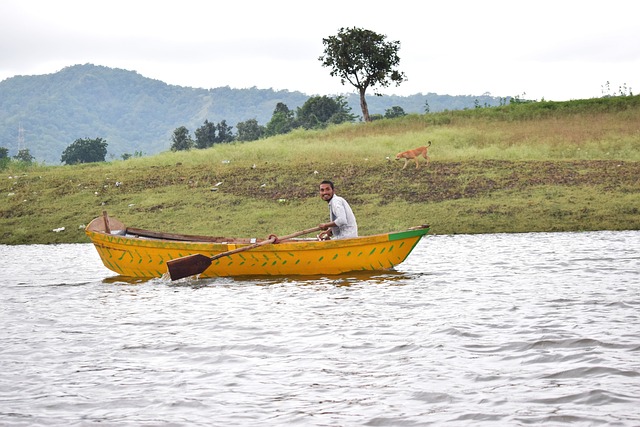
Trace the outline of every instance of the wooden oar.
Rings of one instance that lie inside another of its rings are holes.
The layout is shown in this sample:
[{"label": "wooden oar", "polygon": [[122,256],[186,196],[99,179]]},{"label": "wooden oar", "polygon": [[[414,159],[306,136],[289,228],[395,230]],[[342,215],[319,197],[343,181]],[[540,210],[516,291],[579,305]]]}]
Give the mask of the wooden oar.
[{"label": "wooden oar", "polygon": [[274,235],[269,236],[269,238],[261,242],[235,249],[230,251],[220,253],[210,257],[200,254],[194,254],[168,261],[167,264],[171,280],[175,280],[203,273],[211,264],[214,260],[237,253],[253,249],[262,246],[276,243],[316,231],[321,230],[320,226],[304,230],[288,235],[279,238]]}]

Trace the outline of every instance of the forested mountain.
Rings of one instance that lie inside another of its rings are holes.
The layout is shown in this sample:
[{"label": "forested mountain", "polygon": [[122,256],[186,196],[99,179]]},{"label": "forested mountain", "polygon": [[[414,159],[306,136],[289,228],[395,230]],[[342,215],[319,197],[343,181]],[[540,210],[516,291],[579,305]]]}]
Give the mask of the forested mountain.
[{"label": "forested mountain", "polygon": [[[31,76],[17,76],[0,81],[0,147],[8,148],[10,157],[16,155],[19,149],[28,149],[38,163],[59,164],[63,150],[78,138],[104,138],[108,144],[108,160],[119,157],[126,153],[150,155],[169,150],[173,132],[177,127],[186,126],[192,133],[206,121],[218,123],[224,119],[235,133],[237,123],[255,118],[262,126],[269,121],[277,104],[281,101],[293,111],[314,94],[253,88],[247,89],[233,89],[226,87],[211,89],[200,89],[177,86],[141,76],[136,72],[86,64],[70,66],[54,74]],[[424,113],[427,103],[430,112],[470,108],[479,105],[499,105],[501,98],[488,96],[452,96],[429,93],[407,96],[374,96],[372,92],[367,97],[370,114],[384,114],[386,110],[397,105],[407,113]],[[353,114],[361,115],[358,97],[356,93],[344,93]],[[345,86],[345,92],[352,88]]]}]

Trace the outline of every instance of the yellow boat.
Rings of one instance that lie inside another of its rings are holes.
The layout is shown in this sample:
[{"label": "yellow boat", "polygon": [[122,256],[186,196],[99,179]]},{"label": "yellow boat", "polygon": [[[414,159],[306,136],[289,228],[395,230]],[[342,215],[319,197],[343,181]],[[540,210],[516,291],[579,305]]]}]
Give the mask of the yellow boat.
[{"label": "yellow boat", "polygon": [[[123,276],[141,278],[166,277],[172,264],[175,271],[171,271],[171,280],[197,274],[201,278],[208,277],[318,275],[334,275],[348,272],[390,270],[404,261],[422,237],[429,232],[429,225],[416,226],[403,231],[344,239],[320,241],[315,238],[293,238],[319,229],[310,229],[280,238],[272,235],[265,239],[249,238],[235,238],[200,236],[158,232],[125,226],[121,221],[109,216],[105,212],[87,225],[85,232],[95,247],[105,267]],[[197,260],[203,263],[196,266]]]}]

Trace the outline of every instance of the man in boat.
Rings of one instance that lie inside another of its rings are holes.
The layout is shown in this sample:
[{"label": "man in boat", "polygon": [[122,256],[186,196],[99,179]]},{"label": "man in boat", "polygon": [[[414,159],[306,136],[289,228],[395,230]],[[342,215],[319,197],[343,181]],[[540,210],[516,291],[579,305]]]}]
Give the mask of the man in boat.
[{"label": "man in boat", "polygon": [[358,237],[358,231],[356,219],[350,206],[346,200],[334,193],[334,185],[332,181],[325,180],[320,183],[320,197],[329,204],[330,218],[330,222],[318,224],[323,231],[318,235],[318,239],[325,240],[332,238],[339,239],[354,237]]}]

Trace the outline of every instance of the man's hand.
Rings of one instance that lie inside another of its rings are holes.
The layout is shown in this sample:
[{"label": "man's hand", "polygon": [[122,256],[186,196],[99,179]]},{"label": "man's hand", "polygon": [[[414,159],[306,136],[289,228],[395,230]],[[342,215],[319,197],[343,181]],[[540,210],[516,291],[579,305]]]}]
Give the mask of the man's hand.
[{"label": "man's hand", "polygon": [[330,239],[332,234],[331,230],[325,230],[317,235],[318,240],[322,241]]}]

